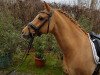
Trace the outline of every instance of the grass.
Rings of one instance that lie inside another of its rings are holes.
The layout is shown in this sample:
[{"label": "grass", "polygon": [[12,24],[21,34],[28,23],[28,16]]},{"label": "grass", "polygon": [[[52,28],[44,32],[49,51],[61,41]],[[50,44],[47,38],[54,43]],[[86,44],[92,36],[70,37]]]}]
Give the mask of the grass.
[{"label": "grass", "polygon": [[18,70],[20,72],[24,72],[31,73],[35,75],[63,75],[63,71],[61,65],[61,61],[57,59],[57,55],[52,53],[46,53],[46,63],[45,67],[41,68],[37,68],[35,65],[34,60],[34,53],[30,53],[30,54],[26,60],[23,64]]}]

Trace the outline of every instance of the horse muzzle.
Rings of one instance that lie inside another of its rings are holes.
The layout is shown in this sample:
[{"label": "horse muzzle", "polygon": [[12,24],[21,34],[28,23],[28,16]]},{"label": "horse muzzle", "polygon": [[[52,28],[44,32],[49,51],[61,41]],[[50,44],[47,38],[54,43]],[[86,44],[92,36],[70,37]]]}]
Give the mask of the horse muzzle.
[{"label": "horse muzzle", "polygon": [[22,34],[21,37],[25,39],[29,39],[30,37],[31,36],[27,35]]}]

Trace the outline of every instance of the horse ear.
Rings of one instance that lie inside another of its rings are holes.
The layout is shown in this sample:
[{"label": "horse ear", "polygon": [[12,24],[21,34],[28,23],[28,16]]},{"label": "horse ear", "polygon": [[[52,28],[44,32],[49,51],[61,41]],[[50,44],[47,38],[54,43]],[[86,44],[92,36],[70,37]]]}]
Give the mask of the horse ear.
[{"label": "horse ear", "polygon": [[51,9],[52,8],[48,5],[50,4],[47,4],[44,0],[44,7],[49,13]]}]

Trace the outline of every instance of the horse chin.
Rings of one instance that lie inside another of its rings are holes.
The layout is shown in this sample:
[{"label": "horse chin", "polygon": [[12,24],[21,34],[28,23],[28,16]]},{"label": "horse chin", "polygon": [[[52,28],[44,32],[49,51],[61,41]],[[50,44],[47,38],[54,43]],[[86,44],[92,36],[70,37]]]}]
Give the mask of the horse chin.
[{"label": "horse chin", "polygon": [[30,37],[29,35],[22,35],[22,39],[23,38],[28,40]]}]

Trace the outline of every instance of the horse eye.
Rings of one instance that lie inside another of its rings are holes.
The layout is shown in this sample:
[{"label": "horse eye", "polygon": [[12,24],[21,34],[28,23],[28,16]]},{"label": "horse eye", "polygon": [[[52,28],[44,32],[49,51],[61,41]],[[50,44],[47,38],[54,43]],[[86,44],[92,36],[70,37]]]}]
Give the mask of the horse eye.
[{"label": "horse eye", "polygon": [[45,19],[42,17],[37,18],[42,21],[43,20]]}]

